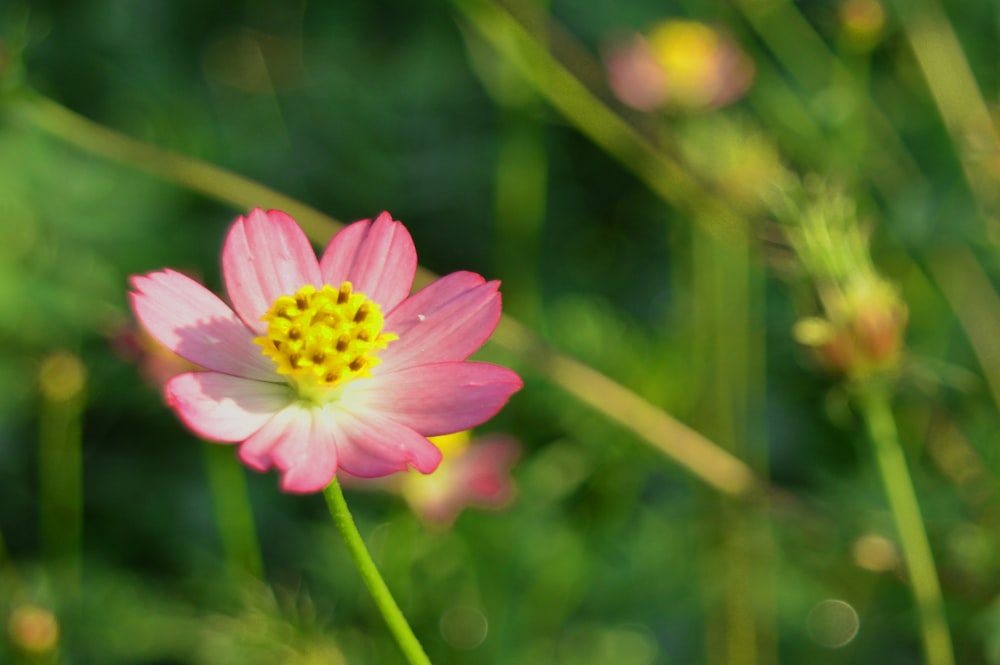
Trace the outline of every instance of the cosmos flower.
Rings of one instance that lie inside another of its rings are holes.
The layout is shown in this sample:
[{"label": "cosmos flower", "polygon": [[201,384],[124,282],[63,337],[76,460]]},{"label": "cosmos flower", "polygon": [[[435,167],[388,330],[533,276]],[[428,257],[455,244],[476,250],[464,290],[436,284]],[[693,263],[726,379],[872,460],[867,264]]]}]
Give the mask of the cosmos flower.
[{"label": "cosmos flower", "polygon": [[449,527],[465,508],[500,509],[508,505],[514,498],[516,491],[509,470],[520,454],[520,445],[515,439],[499,433],[473,439],[469,430],[456,433],[430,439],[443,453],[442,463],[434,474],[426,475],[411,472],[384,478],[352,480],[347,474],[343,478],[345,485],[362,489],[377,489],[401,495],[414,513],[425,523],[437,527]]},{"label": "cosmos flower", "polygon": [[623,102],[639,110],[648,111],[660,108],[687,111],[702,111],[726,105],[741,97],[753,81],[755,69],[752,61],[725,32],[695,21],[667,20],[652,27],[646,35],[635,34],[607,48],[604,57],[610,87]]},{"label": "cosmos flower", "polygon": [[286,213],[256,209],[232,225],[222,251],[222,274],[232,307],[196,281],[170,269],[132,278],[131,306],[140,322],[155,339],[180,356],[206,370],[175,375],[165,386],[166,399],[187,426],[207,440],[239,443],[239,459],[255,470],[279,469],[283,491],[316,492],[330,483],[339,468],[358,477],[379,477],[412,467],[425,474],[436,470],[442,453],[426,438],[468,429],[492,417],[523,384],[515,372],[498,366],[466,359],[484,343],[499,322],[501,302],[497,283],[470,272],[453,272],[410,296],[417,263],[415,248],[407,229],[387,213],[349,225],[334,236],[319,261],[300,227]]}]

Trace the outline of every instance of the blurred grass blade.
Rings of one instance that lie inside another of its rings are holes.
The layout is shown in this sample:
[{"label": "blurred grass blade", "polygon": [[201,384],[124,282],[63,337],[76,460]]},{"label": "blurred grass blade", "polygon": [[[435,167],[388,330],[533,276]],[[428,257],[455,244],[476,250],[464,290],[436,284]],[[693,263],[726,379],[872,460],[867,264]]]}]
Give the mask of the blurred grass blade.
[{"label": "blurred grass blade", "polygon": [[976,256],[967,247],[957,247],[928,260],[928,269],[965,332],[983,371],[995,405],[1000,410],[1000,344],[1000,299],[988,276],[983,270]]},{"label": "blurred grass blade", "polygon": [[[784,71],[767,74],[769,62],[765,58],[758,63],[761,68],[761,91],[754,92],[751,96],[764,94],[777,95],[782,91],[781,99],[788,105],[795,92],[784,80],[785,71],[808,98],[804,100],[806,110],[820,96],[834,91],[839,84],[853,90],[861,90],[856,73],[830,49],[827,43],[791,0],[738,0],[734,5],[758,36]],[[894,123],[868,95],[862,101],[866,117],[880,146],[870,161],[866,159],[857,162],[872,181],[887,196],[894,196],[901,183],[918,176],[920,171],[916,161],[901,138]],[[794,117],[803,129],[796,138],[800,142],[804,139],[808,147],[789,150],[792,154],[806,150],[814,151],[810,158],[815,159],[818,151],[839,150],[845,137],[843,132],[837,132],[822,138],[823,129],[810,126],[815,121],[810,113],[807,118],[800,118],[801,114],[788,115],[804,102],[797,99],[791,107],[777,110],[785,117]],[[818,129],[822,143],[815,143]]]},{"label": "blurred grass blade", "polygon": [[[515,353],[541,375],[635,434],[713,488],[730,495],[751,498],[768,487],[743,462],[628,389],[580,362],[552,350],[536,335],[505,314],[492,340]],[[48,99],[38,96],[16,107],[21,117],[38,128],[87,151],[153,174],[242,209],[258,206],[279,208],[296,217],[313,241],[325,243],[340,226],[339,222],[304,204],[248,179],[202,161],[148,145],[86,119]],[[435,278],[432,272],[420,268],[417,275],[416,286],[428,283]]]},{"label": "blurred grass blade", "polygon": [[[505,5],[485,0],[452,0],[452,3],[478,35],[513,65],[518,72],[555,108],[596,144],[634,173],[665,201],[682,209],[699,212],[695,219],[725,230],[742,223],[740,215],[712,193],[675,160],[654,145],[593,92],[564,64],[552,56],[545,42],[521,23]],[[542,30],[553,27],[543,22],[547,15],[526,18]],[[560,43],[568,44],[568,36],[558,35]]]},{"label": "blurred grass blade", "polygon": [[595,410],[629,430],[712,487],[728,495],[749,497],[766,488],[746,464],[697,432],[676,420],[626,388],[599,372],[548,347],[535,335],[513,319],[505,317],[491,340],[527,361],[528,365]]},{"label": "blurred grass blade", "polygon": [[1000,143],[989,110],[962,49],[961,44],[941,6],[934,0],[893,0],[892,4],[900,17],[905,34],[962,164],[967,180],[981,204],[996,205],[996,178],[987,177],[981,166],[1000,154]]},{"label": "blurred grass blade", "polygon": [[38,378],[41,403],[39,418],[39,510],[42,551],[49,560],[64,563],[68,566],[71,587],[78,587],[79,583],[83,519],[82,419],[86,402],[87,371],[82,362],[76,355],[66,352],[57,352],[46,358],[41,365]]},{"label": "blurred grass blade", "polygon": [[[692,329],[699,332],[692,338],[690,355],[696,364],[691,372],[696,382],[697,403],[693,421],[720,445],[740,459],[756,459],[758,472],[767,467],[766,454],[758,445],[766,439],[761,415],[766,387],[764,376],[764,283],[761,267],[754,262],[748,237],[742,242],[723,241],[701,228],[692,228],[690,317]],[[744,665],[770,665],[777,662],[774,608],[770,554],[770,526],[756,507],[738,506],[729,501],[712,497],[704,501],[702,538],[708,564],[702,568],[702,586],[709,610],[707,617],[706,663],[715,664],[740,662]]]},{"label": "blurred grass blade", "polygon": [[147,172],[242,210],[255,206],[280,209],[293,216],[313,239],[326,242],[341,225],[334,219],[292,198],[242,176],[191,157],[159,148],[127,136],[90,120],[41,95],[32,95],[26,99],[13,103],[8,107],[13,113],[40,129],[88,152]]},{"label": "blurred grass blade", "polygon": [[735,5],[795,82],[813,94],[820,92],[830,83],[831,69],[831,54],[824,40],[790,0],[773,0],[766,2],[755,0],[736,0]]},{"label": "blurred grass blade", "polygon": [[527,323],[537,323],[540,317],[542,288],[540,279],[541,249],[547,199],[548,171],[548,157],[543,124],[521,109],[507,107],[502,109],[495,170],[496,270],[504,278],[504,307]]}]

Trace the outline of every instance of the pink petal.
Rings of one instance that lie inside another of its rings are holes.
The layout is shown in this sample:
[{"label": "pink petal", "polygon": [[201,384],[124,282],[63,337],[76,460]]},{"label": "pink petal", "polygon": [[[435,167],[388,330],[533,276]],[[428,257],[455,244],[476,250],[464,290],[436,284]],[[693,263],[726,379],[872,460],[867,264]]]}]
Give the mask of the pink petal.
[{"label": "pink petal", "polygon": [[422,484],[435,483],[435,491],[413,492],[406,496],[416,512],[425,520],[444,526],[450,525],[467,506],[489,509],[498,509],[508,505],[515,495],[515,488],[510,475],[510,468],[520,454],[518,441],[506,436],[498,435],[481,440],[476,440],[454,458],[447,459],[433,476],[419,479]]},{"label": "pink petal", "polygon": [[213,372],[192,372],[176,376],[166,384],[165,393],[167,400],[187,426],[203,438],[227,442],[235,442],[245,440],[259,430],[278,412],[289,404],[295,397],[288,385],[257,381]]},{"label": "pink petal", "polygon": [[480,507],[499,507],[511,500],[513,493],[513,486],[510,476],[510,469],[520,454],[520,444],[511,437],[497,435],[479,440],[468,447],[456,462],[456,475],[460,475],[464,481],[463,485],[467,491],[467,501]]},{"label": "pink petal", "polygon": [[354,414],[341,410],[336,416],[338,424],[344,432],[346,439],[341,441],[339,447],[341,468],[348,473],[361,478],[373,478],[401,471],[411,466],[426,474],[436,469],[442,458],[440,450],[425,438],[413,430],[377,413]]},{"label": "pink petal", "polygon": [[293,404],[278,413],[239,448],[239,456],[248,466],[263,471],[275,465],[282,472],[281,487],[285,492],[306,493],[320,491],[332,481],[338,467],[337,438],[338,431],[325,416],[322,408]]},{"label": "pink petal", "polygon": [[260,348],[252,343],[254,335],[224,302],[200,284],[185,275],[169,270],[131,278],[134,290],[130,295],[132,308],[142,325],[159,343],[183,358],[204,368],[228,374],[263,380],[280,380],[270,359],[262,355]]},{"label": "pink petal", "polygon": [[260,319],[280,296],[293,294],[304,285],[320,286],[322,282],[316,256],[305,234],[291,217],[277,210],[264,211],[256,207],[245,217],[239,217],[230,229],[223,248],[222,265],[227,292],[236,312],[251,329],[261,335],[267,327]]},{"label": "pink petal", "polygon": [[658,62],[650,46],[642,36],[636,34],[629,42],[617,45],[604,54],[609,85],[618,98],[626,104],[641,111],[651,111],[661,105],[668,99],[669,85],[666,74]]},{"label": "pink petal", "polygon": [[411,236],[401,222],[393,221],[388,212],[383,212],[374,221],[364,220],[349,225],[334,236],[321,259],[320,268],[325,283],[338,287],[343,281],[351,281],[355,291],[362,293],[382,307],[383,313],[387,313],[397,306],[410,292],[417,265],[416,251]]},{"label": "pink petal", "polygon": [[516,373],[506,368],[486,363],[468,362],[445,362],[412,367],[354,382],[345,386],[344,401],[363,409],[378,412],[426,436],[436,436],[471,428],[489,419],[501,409],[511,395],[522,387],[523,383]]},{"label": "pink petal", "polygon": [[481,347],[495,329],[501,314],[501,300],[497,281],[486,282],[481,276],[470,272],[456,272],[439,279],[406,300],[390,313],[386,320],[385,330],[399,335],[400,339],[392,343],[381,353],[382,363],[375,371],[379,373],[386,373],[417,364],[464,360]]}]

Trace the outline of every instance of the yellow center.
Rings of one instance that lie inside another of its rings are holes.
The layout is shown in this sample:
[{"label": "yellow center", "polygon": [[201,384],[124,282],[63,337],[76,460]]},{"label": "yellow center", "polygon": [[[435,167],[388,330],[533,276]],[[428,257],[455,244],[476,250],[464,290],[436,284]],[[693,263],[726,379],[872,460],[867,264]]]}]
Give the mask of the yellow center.
[{"label": "yellow center", "polygon": [[379,305],[360,293],[353,293],[351,282],[345,282],[337,289],[325,284],[319,291],[312,285],[304,286],[294,294],[279,297],[261,320],[268,322],[267,334],[254,340],[277,365],[277,372],[288,377],[303,397],[313,398],[321,396],[330,388],[355,378],[370,376],[370,370],[381,361],[376,354],[399,336],[383,332],[384,319]]},{"label": "yellow center", "polygon": [[431,442],[442,451],[444,458],[458,457],[468,446],[471,439],[471,431],[465,430],[451,434],[430,437]]}]

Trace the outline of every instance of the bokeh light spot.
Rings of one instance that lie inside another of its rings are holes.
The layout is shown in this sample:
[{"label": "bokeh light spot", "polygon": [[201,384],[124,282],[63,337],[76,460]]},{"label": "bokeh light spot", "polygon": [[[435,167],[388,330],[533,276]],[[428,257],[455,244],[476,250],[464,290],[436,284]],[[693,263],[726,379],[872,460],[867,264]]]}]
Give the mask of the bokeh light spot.
[{"label": "bokeh light spot", "polygon": [[87,373],[85,367],[78,357],[68,352],[57,352],[45,359],[39,371],[39,382],[40,390],[47,399],[54,401],[67,401],[74,398],[83,390],[86,380]]},{"label": "bokeh light spot", "polygon": [[872,572],[885,572],[891,570],[899,564],[899,557],[895,545],[887,538],[878,534],[869,533],[861,536],[855,540],[852,546],[852,557],[856,565]]},{"label": "bokeh light spot", "polygon": [[24,652],[36,654],[44,654],[52,651],[56,648],[59,637],[59,625],[53,613],[45,608],[30,604],[25,604],[14,609],[9,618],[7,627],[9,636],[13,645]]},{"label": "bokeh light spot", "polygon": [[857,635],[860,625],[859,617],[855,609],[845,601],[836,599],[826,599],[816,604],[810,611],[806,619],[806,627],[809,637],[820,646],[833,649],[842,647],[850,643]]},{"label": "bokeh light spot", "polygon": [[488,631],[488,619],[478,608],[466,605],[456,605],[447,610],[442,616],[440,622],[440,631],[446,642],[455,649],[464,650],[470,650],[479,646],[486,638]]}]

